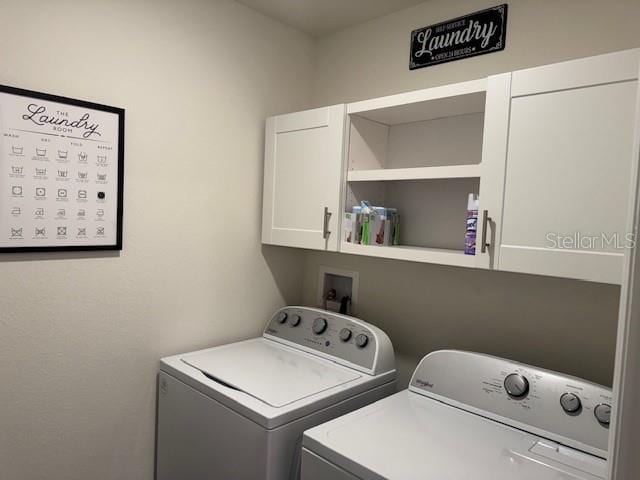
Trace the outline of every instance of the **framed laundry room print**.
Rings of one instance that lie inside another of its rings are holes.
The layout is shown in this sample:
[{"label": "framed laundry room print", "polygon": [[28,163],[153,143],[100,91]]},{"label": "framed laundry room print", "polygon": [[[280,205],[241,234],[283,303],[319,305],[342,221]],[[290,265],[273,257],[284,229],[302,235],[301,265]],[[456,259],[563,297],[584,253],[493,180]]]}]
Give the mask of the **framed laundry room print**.
[{"label": "framed laundry room print", "polygon": [[0,87],[0,253],[39,251],[122,250],[123,185],[124,173],[124,109],[5,86]]}]

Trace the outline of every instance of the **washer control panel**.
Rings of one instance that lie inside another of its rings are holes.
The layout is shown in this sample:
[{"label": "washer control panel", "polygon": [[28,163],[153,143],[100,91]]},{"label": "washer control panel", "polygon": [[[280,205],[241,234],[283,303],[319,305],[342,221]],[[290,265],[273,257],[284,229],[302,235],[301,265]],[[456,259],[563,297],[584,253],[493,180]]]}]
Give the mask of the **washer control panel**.
[{"label": "washer control panel", "polygon": [[574,377],[491,356],[468,352],[445,350],[432,353],[423,358],[413,375],[410,386],[410,390],[485,416],[586,452],[606,458],[612,400],[611,389]]},{"label": "washer control panel", "polygon": [[264,336],[294,346],[300,346],[307,350],[311,350],[342,364],[349,366],[354,366],[367,373],[375,374],[395,370],[393,349],[387,335],[376,327],[356,318],[308,307],[285,307],[276,312],[265,329]]}]

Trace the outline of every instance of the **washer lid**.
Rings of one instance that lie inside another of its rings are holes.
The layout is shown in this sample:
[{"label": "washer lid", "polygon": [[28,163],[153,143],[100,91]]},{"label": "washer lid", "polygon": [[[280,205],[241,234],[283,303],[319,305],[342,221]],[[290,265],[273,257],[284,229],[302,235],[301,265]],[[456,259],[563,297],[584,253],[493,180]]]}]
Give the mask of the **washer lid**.
[{"label": "washer lid", "polygon": [[603,480],[606,476],[606,461],[598,457],[564,447],[531,434],[439,402],[410,391],[405,390],[338,418],[306,430],[303,437],[303,447],[361,479],[372,480],[396,479],[401,480],[450,479],[501,480]]},{"label": "washer lid", "polygon": [[353,381],[362,377],[358,373],[306,353],[300,352],[275,342],[262,340],[253,342],[242,342],[221,347],[201,353],[182,357],[183,362],[199,370],[213,380],[245,393],[277,409],[307,397]]}]

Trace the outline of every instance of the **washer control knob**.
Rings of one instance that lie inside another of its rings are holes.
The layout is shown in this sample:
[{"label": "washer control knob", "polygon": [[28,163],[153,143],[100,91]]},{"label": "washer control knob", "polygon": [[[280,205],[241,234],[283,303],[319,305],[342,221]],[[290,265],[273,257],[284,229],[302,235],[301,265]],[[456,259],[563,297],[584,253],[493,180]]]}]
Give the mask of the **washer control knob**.
[{"label": "washer control knob", "polygon": [[529,390],[529,383],[527,379],[523,375],[514,373],[509,375],[505,378],[504,385],[505,389],[509,395],[514,398],[519,399],[524,398],[528,394]]},{"label": "washer control knob", "polygon": [[316,318],[313,323],[312,328],[312,329],[314,333],[319,335],[323,333],[327,328],[327,320],[323,318]]},{"label": "washer control knob", "polygon": [[567,392],[563,394],[560,398],[560,403],[562,407],[565,412],[570,414],[579,412],[582,406],[580,398],[576,394]]},{"label": "washer control knob", "polygon": [[288,314],[285,312],[280,312],[277,317],[278,324],[279,323],[284,324],[286,321],[288,317]]},{"label": "washer control knob", "polygon": [[610,422],[611,410],[611,406],[607,404],[598,404],[594,410],[594,414],[599,423],[603,425],[608,426]]},{"label": "washer control knob", "polygon": [[355,341],[357,347],[359,348],[363,348],[368,344],[369,340],[368,336],[365,334],[360,334],[356,336]]},{"label": "washer control knob", "polygon": [[341,341],[346,342],[350,340],[352,336],[352,332],[351,330],[347,328],[342,328],[344,329],[341,329],[339,334],[340,338]]},{"label": "washer control knob", "polygon": [[301,323],[301,316],[296,314],[297,315],[292,315],[289,320],[291,326],[296,327]]}]

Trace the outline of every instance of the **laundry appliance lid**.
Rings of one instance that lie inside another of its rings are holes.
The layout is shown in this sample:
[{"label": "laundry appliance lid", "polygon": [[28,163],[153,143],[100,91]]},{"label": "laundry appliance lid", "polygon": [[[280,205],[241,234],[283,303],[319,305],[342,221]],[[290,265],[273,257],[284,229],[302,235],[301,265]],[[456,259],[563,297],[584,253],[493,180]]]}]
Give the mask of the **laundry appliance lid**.
[{"label": "laundry appliance lid", "polygon": [[304,433],[303,446],[315,454],[365,480],[429,480],[434,479],[519,480],[603,480],[606,475],[606,463],[603,459],[565,447],[539,437],[405,390],[361,409],[308,430]]},{"label": "laundry appliance lid", "polygon": [[280,408],[305,398],[361,378],[359,373],[325,360],[266,339],[257,339],[253,341],[235,343],[182,357],[183,362],[199,370],[209,378],[228,387],[238,390],[272,407]]}]

